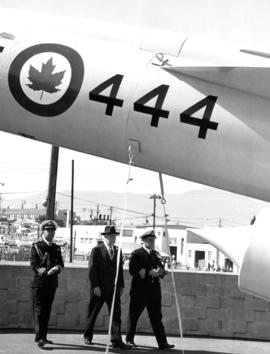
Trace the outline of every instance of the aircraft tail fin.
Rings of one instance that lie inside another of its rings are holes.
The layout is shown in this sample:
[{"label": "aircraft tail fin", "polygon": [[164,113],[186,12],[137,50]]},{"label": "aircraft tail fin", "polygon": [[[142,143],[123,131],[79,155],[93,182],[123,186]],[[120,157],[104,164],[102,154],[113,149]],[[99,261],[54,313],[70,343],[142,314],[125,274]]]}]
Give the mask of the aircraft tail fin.
[{"label": "aircraft tail fin", "polygon": [[219,85],[242,91],[251,94],[261,96],[268,99],[270,98],[270,92],[269,88],[270,82],[270,67],[249,67],[227,66],[164,66],[162,68],[172,74],[183,76],[183,80],[186,81],[185,77],[193,78],[202,80]]}]

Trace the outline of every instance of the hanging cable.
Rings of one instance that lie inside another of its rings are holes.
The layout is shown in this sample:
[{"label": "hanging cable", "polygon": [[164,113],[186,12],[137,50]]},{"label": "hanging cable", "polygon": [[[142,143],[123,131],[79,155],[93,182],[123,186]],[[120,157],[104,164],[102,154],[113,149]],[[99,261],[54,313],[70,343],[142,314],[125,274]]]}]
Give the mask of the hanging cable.
[{"label": "hanging cable", "polygon": [[[180,337],[183,342],[183,335],[182,324],[180,308],[177,295],[175,281],[174,273],[171,254],[169,246],[169,239],[167,223],[167,216],[165,207],[166,201],[165,197],[164,190],[162,175],[163,174],[159,173],[160,186],[161,190],[161,203],[163,206],[164,217],[165,237],[165,248],[166,252],[169,256],[171,272],[173,288],[174,292],[176,306],[178,321],[180,333]],[[182,349],[182,354],[184,354],[184,349]],[[163,243],[162,246],[163,248]]]},{"label": "hanging cable", "polygon": [[120,260],[120,256],[122,247],[122,241],[124,222],[126,218],[127,202],[128,197],[129,183],[133,180],[131,177],[131,169],[133,164],[134,164],[133,160],[134,156],[134,150],[131,145],[130,147],[129,145],[129,163],[128,176],[126,184],[125,200],[124,201],[123,215],[121,223],[121,227],[119,240],[117,256],[117,263],[116,274],[114,284],[114,289],[112,302],[111,307],[109,322],[109,326],[107,338],[106,348],[105,352],[106,354],[109,352],[109,348],[111,335],[111,328],[112,324],[116,293],[118,277],[119,273]]}]

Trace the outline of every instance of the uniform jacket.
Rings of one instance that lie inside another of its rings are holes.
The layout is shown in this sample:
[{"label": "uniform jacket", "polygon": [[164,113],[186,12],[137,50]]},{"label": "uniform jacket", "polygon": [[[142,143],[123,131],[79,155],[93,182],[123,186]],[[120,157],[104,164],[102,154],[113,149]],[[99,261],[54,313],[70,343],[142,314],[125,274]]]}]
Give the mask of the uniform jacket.
[{"label": "uniform jacket", "polygon": [[[33,280],[31,286],[32,288],[49,287],[58,287],[58,275],[61,270],[64,266],[60,247],[54,243],[50,246],[43,240],[35,243],[31,246],[30,264],[34,274]],[[56,274],[48,275],[48,271],[56,265],[60,265],[59,270]]]},{"label": "uniform jacket", "polygon": [[[160,278],[155,278],[149,275],[149,270],[160,268],[165,269],[161,262],[161,259],[158,252],[154,250],[151,253],[151,255],[142,247],[131,253],[129,264],[129,273],[133,276],[130,291],[130,295],[138,297],[160,298],[161,296]],[[141,278],[139,273],[142,268],[146,269],[145,278]]]},{"label": "uniform jacket", "polygon": [[[114,284],[116,275],[117,263],[117,257],[118,247],[114,246],[114,255],[111,260],[106,247],[103,243],[93,248],[89,260],[89,273],[90,287],[92,291],[96,287],[100,287],[101,291],[101,295],[105,297],[113,295],[114,288]],[[123,265],[122,253],[121,251],[120,255],[119,274],[118,272],[117,290],[121,287],[124,288]]]}]

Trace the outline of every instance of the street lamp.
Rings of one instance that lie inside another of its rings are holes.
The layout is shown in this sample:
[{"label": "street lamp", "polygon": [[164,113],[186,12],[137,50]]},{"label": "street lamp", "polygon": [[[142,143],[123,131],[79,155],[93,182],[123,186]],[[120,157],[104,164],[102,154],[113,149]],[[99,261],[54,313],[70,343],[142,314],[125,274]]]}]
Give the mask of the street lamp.
[{"label": "street lamp", "polygon": [[153,228],[155,231],[155,225],[156,209],[156,199],[161,199],[161,196],[156,194],[154,194],[150,196],[150,199],[153,199],[154,204],[153,207]]}]

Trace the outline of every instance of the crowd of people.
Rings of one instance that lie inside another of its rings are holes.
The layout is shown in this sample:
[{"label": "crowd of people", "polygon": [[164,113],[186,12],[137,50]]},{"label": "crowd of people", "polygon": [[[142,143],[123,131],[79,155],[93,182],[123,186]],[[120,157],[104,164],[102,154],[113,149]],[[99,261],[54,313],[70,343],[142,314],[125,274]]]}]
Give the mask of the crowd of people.
[{"label": "crowd of people", "polygon": [[[84,343],[89,346],[93,345],[93,339],[95,323],[102,306],[106,302],[111,318],[111,341],[112,347],[127,350],[137,347],[134,340],[138,320],[142,312],[146,308],[149,316],[151,325],[157,342],[158,348],[162,350],[170,349],[175,346],[168,343],[162,319],[161,304],[161,289],[160,282],[166,276],[167,271],[158,252],[154,249],[156,236],[153,229],[141,235],[142,247],[132,252],[129,261],[129,271],[132,277],[130,292],[130,299],[126,339],[124,344],[121,332],[121,297],[124,288],[123,263],[123,257],[122,253],[115,244],[118,233],[114,226],[106,226],[103,233],[103,242],[93,248],[89,259],[88,276],[90,284],[90,296],[85,329],[83,335]],[[57,226],[53,220],[46,220],[41,225],[42,240],[32,244],[30,262],[33,273],[33,280],[31,284],[32,291],[35,340],[40,348],[52,343],[47,337],[51,309],[58,284],[58,274],[62,272],[64,265],[60,247],[52,242]]]}]

